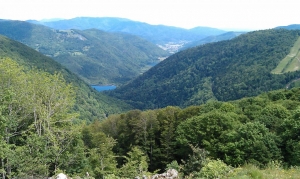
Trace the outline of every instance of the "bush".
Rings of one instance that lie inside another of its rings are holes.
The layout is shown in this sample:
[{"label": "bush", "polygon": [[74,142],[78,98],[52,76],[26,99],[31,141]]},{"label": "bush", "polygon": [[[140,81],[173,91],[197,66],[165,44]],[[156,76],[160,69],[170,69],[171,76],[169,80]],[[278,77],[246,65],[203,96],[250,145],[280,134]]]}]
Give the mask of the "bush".
[{"label": "bush", "polygon": [[221,178],[227,175],[233,168],[224,163],[223,161],[218,159],[219,160],[211,160],[202,168],[200,172],[200,176],[203,177],[211,179],[216,178]]}]

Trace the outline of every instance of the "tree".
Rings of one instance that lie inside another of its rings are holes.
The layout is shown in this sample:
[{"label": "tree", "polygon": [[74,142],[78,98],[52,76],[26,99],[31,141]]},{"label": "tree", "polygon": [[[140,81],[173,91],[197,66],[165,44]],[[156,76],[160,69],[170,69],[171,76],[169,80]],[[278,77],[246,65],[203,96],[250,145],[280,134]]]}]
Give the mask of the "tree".
[{"label": "tree", "polygon": [[137,147],[133,147],[131,151],[129,153],[128,151],[128,156],[124,156],[125,160],[126,160],[124,165],[119,169],[118,175],[121,177],[129,178],[133,178],[138,176],[141,177],[148,174],[148,160],[147,155],[143,154],[145,153]]},{"label": "tree", "polygon": [[[4,121],[5,127],[4,132],[1,137],[1,143],[5,143],[9,150],[4,157],[1,157],[1,165],[4,170],[2,174],[3,178],[6,176],[14,176],[30,174],[32,176],[38,175],[39,176],[45,176],[52,172],[55,172],[60,164],[59,158],[65,153],[73,139],[72,134],[76,130],[73,130],[72,125],[73,120],[78,115],[70,112],[74,105],[75,95],[72,85],[66,83],[60,74],[51,75],[45,72],[34,70],[26,71],[15,62],[10,59],[2,59],[0,62],[0,95],[1,117]],[[18,156],[24,154],[22,162],[18,161]],[[39,161],[34,162],[37,158]],[[32,162],[26,163],[27,160]],[[40,167],[44,167],[42,170]]]},{"label": "tree", "polygon": [[26,100],[28,96],[28,92],[26,90],[27,85],[26,80],[26,76],[24,72],[23,73],[23,68],[10,59],[6,58],[4,59],[0,59],[0,98],[1,116],[1,120],[3,131],[0,139],[2,144],[6,150],[5,155],[1,156],[2,176],[4,179],[11,174],[12,170],[11,161],[13,159],[8,157],[8,154],[12,154],[14,157],[14,143],[19,142],[16,137],[21,135],[21,129],[28,126],[28,121],[30,113],[26,109]]},{"label": "tree", "polygon": [[117,166],[116,156],[113,151],[113,146],[114,148],[117,143],[117,141],[111,137],[104,134],[101,130],[101,124],[99,121],[95,121],[95,122],[83,128],[82,134],[84,143],[87,148],[90,167],[90,168],[93,172],[93,173],[96,177],[97,178],[104,178],[105,176],[109,174],[113,174],[116,172]]},{"label": "tree", "polygon": [[157,155],[157,159],[152,162],[157,163],[156,166],[158,168],[165,168],[168,163],[172,162],[175,156],[176,152],[176,150],[174,150],[176,146],[176,136],[175,132],[177,127],[180,122],[177,116],[180,111],[180,108],[171,106],[168,106],[168,107],[158,110],[157,118],[159,126],[159,131],[158,131],[156,136],[156,140],[158,140],[158,145],[157,150],[159,150],[159,152],[155,155]]},{"label": "tree", "polygon": [[261,123],[265,124],[267,128],[268,128],[272,131],[277,131],[278,129],[281,125],[284,120],[285,119],[289,117],[290,115],[289,111],[286,108],[279,104],[274,104],[272,103],[263,108],[260,112],[259,116],[256,120],[256,121],[260,121]]},{"label": "tree", "polygon": [[282,139],[282,148],[284,156],[284,161],[289,165],[296,166],[300,164],[300,158],[299,160],[300,154],[300,140],[299,136],[300,126],[300,110],[299,108],[293,112],[291,116],[287,119],[285,119],[280,127],[279,134]]},{"label": "tree", "polygon": [[280,141],[279,137],[273,133],[269,132],[269,130],[264,124],[257,122],[248,122],[248,123],[241,125],[236,131],[232,131],[226,134],[226,140],[220,149],[224,152],[225,156],[223,159],[226,163],[233,165],[241,165],[247,162],[255,164],[262,166],[273,160],[281,160],[282,158],[281,151],[279,147]]},{"label": "tree", "polygon": [[189,144],[196,145],[210,152],[211,156],[215,158],[222,158],[223,154],[220,148],[224,143],[225,138],[226,140],[226,134],[237,128],[240,124],[239,119],[238,121],[239,116],[233,112],[226,113],[216,110],[210,112],[197,116],[191,118],[186,120],[179,124],[177,128],[176,135],[177,144],[179,145],[180,150],[177,150],[182,158],[186,158],[186,155],[191,152],[188,147]]}]

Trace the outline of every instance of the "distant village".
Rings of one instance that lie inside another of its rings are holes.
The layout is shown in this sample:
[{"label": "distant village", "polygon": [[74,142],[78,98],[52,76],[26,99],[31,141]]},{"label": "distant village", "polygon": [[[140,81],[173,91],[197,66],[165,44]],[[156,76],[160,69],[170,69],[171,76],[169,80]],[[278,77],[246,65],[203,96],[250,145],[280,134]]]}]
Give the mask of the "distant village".
[{"label": "distant village", "polygon": [[161,48],[167,51],[172,54],[177,53],[179,50],[180,49],[186,44],[189,42],[187,41],[181,41],[177,42],[170,42],[166,44],[162,45],[157,45]]}]

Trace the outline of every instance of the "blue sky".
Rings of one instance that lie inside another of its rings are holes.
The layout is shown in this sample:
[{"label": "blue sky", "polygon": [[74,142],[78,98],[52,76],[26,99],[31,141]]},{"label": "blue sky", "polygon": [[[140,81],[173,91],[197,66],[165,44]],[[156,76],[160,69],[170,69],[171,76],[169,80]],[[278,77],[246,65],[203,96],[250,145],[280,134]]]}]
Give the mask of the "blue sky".
[{"label": "blue sky", "polygon": [[31,19],[39,20],[53,18],[65,18],[67,19],[77,17],[121,17],[156,25],[161,24],[186,28],[192,28],[198,26],[205,26],[226,29],[243,29],[252,30],[273,28],[277,26],[293,24],[300,24],[300,1],[298,0],[207,0],[0,0],[1,6],[0,15],[0,19],[26,20]]}]

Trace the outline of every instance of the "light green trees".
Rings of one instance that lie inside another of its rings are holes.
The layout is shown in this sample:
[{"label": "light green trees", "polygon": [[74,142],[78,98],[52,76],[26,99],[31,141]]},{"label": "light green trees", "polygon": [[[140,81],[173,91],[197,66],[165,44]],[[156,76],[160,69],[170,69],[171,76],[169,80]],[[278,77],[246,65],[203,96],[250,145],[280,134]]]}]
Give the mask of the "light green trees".
[{"label": "light green trees", "polygon": [[148,171],[148,161],[147,155],[143,154],[145,153],[137,147],[133,147],[129,153],[128,151],[128,156],[125,156],[126,162],[121,168],[120,168],[118,173],[120,177],[130,178],[134,178],[138,176],[141,177],[144,175],[146,176],[149,174]]},{"label": "light green trees", "polygon": [[112,174],[116,173],[117,169],[116,155],[114,154],[112,150],[115,146],[117,142],[116,140],[111,137],[100,131],[101,125],[100,121],[95,121],[94,123],[88,126],[85,126],[82,131],[83,139],[86,148],[87,154],[88,152],[89,170],[91,175],[96,177],[97,178],[104,178],[109,175]]}]

